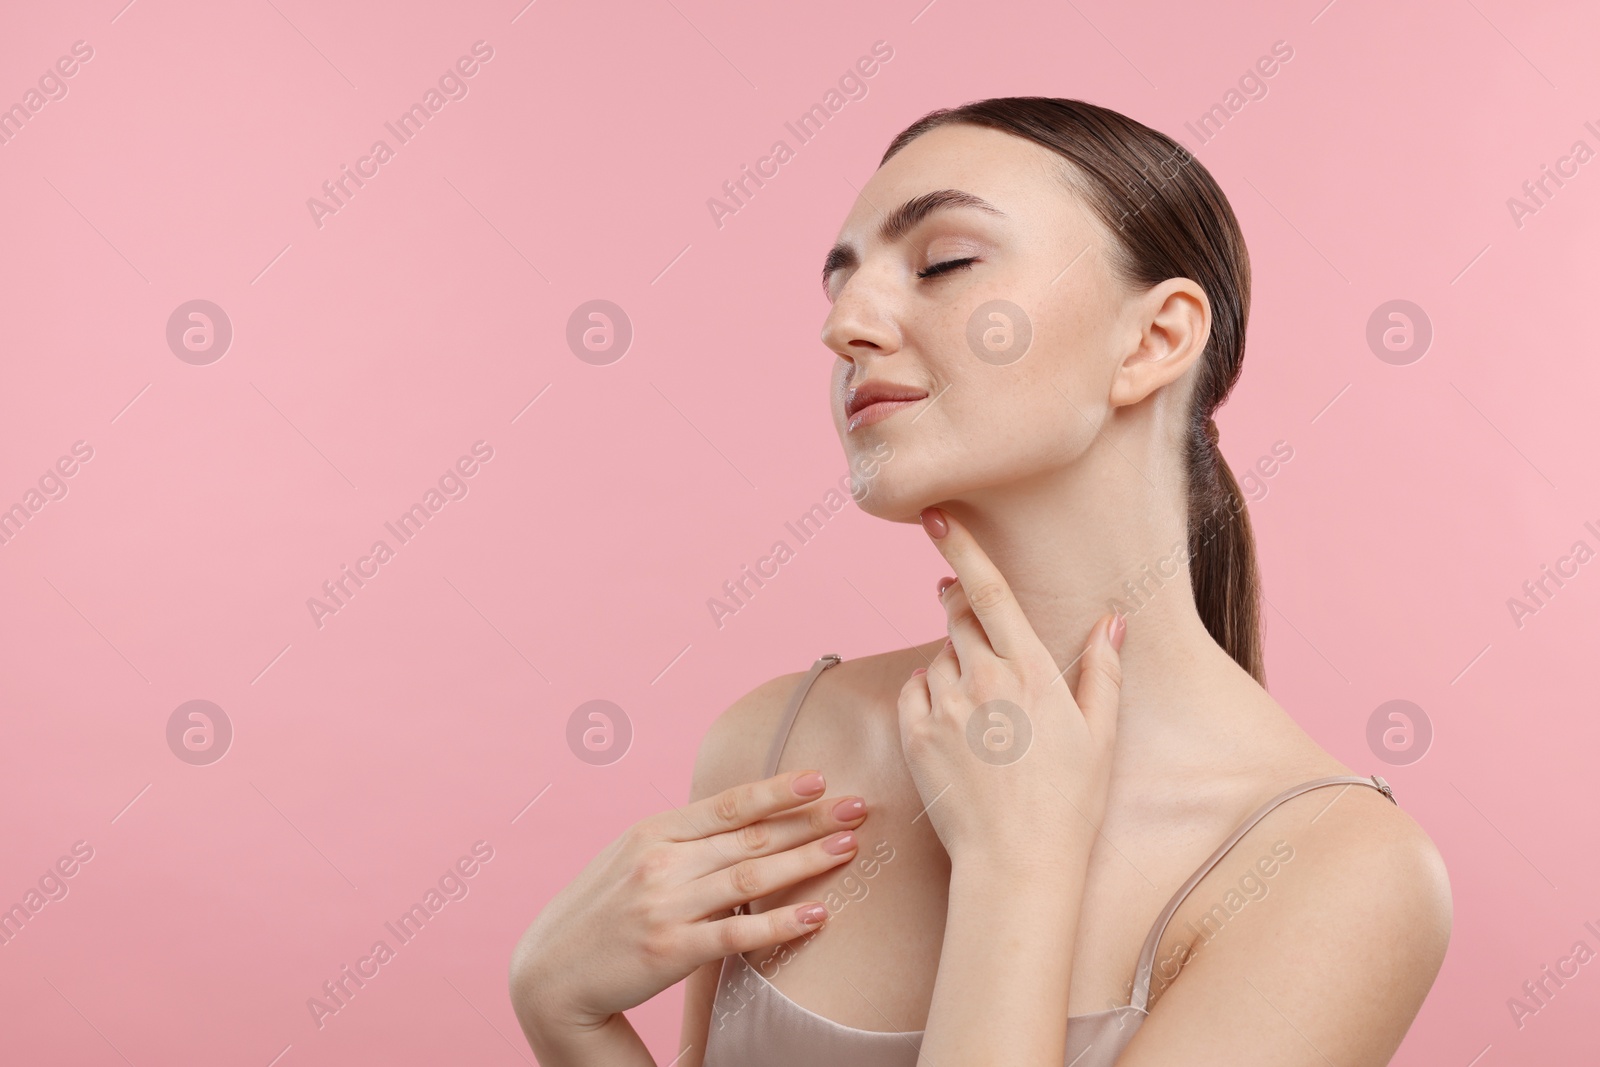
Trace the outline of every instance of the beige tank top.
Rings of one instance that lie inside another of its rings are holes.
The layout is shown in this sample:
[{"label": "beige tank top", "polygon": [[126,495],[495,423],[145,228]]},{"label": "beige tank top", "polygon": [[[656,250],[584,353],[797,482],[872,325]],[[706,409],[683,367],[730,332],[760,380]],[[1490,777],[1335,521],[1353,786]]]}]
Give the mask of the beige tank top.
[{"label": "beige tank top", "polygon": [[[924,1031],[873,1031],[843,1025],[804,1008],[783,994],[739,953],[723,958],[708,1034],[703,1067],[915,1067]],[[1146,1009],[1157,947],[1170,920],[1185,897],[1246,832],[1278,804],[1309,790],[1337,784],[1375,787],[1394,803],[1393,791],[1381,777],[1330,776],[1295,785],[1272,798],[1247,817],[1177,891],[1159,915],[1145,940],[1138,962],[1130,1004],[1067,1018],[1066,1067],[1112,1067],[1147,1015]],[[762,778],[775,774],[784,743],[806,693],[820,672],[842,661],[836,653],[819,658],[796,688],[774,737]]]}]

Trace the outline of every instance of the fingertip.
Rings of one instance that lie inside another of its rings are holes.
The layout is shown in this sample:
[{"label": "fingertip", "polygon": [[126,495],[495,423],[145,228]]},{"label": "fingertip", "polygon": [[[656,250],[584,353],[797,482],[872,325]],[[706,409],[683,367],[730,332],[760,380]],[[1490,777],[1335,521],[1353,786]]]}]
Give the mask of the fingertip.
[{"label": "fingertip", "polygon": [[800,926],[807,928],[818,926],[827,918],[827,908],[821,903],[811,903],[797,908],[794,914],[796,919]]},{"label": "fingertip", "polygon": [[821,794],[825,788],[825,780],[822,774],[816,771],[807,771],[793,780],[791,784],[794,793],[801,796],[813,797]]},{"label": "fingertip", "polygon": [[949,531],[949,526],[944,514],[940,509],[931,506],[924,509],[920,515],[922,524],[931,537],[935,539],[943,538]]},{"label": "fingertip", "polygon": [[1118,612],[1113,615],[1108,627],[1108,639],[1113,649],[1120,654],[1126,631],[1126,616]]},{"label": "fingertip", "polygon": [[832,809],[831,813],[834,819],[841,823],[853,822],[862,819],[866,816],[866,803],[863,797],[847,797],[837,802]]}]

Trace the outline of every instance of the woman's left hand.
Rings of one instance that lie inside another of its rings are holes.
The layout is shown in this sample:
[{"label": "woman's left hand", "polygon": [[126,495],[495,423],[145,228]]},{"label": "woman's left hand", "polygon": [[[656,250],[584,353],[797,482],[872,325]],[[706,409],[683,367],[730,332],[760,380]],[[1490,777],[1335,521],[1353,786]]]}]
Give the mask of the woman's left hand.
[{"label": "woman's left hand", "polygon": [[925,509],[923,523],[959,579],[941,595],[949,617],[950,639],[925,671],[920,669],[903,685],[898,702],[902,747],[925,809],[953,864],[970,862],[1030,865],[1084,860],[1103,819],[1119,709],[1120,675],[1119,652],[1126,620],[1111,614],[1096,621],[1084,650],[1076,697],[1020,608],[1005,579],[969,533],[941,508]]}]

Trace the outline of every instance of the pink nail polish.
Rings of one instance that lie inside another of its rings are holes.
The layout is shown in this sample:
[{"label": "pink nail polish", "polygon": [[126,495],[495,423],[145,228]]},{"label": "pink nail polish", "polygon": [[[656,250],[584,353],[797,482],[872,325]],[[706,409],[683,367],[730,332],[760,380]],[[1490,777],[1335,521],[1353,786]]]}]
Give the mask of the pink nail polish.
[{"label": "pink nail polish", "polygon": [[826,907],[820,904],[814,904],[799,908],[796,912],[797,919],[804,925],[815,925],[821,922],[827,915]]},{"label": "pink nail polish", "polygon": [[846,831],[822,840],[822,848],[831,854],[838,855],[846,854],[856,847],[856,838],[852,832]]},{"label": "pink nail polish", "polygon": [[928,533],[935,539],[941,538],[948,533],[948,526],[942,514],[937,508],[930,507],[924,509],[921,513],[921,520]]},{"label": "pink nail polish", "polygon": [[1120,613],[1116,613],[1109,627],[1108,637],[1113,648],[1120,652],[1126,631],[1126,618]]},{"label": "pink nail polish", "polygon": [[796,794],[802,796],[813,796],[823,792],[825,784],[822,774],[816,772],[810,772],[795,779],[793,783],[793,789]]},{"label": "pink nail polish", "polygon": [[957,579],[953,577],[947,576],[939,579],[937,585],[937,594],[942,599],[943,593],[951,586],[955,584]]},{"label": "pink nail polish", "polygon": [[839,821],[852,821],[862,816],[865,811],[865,801],[860,798],[851,798],[839,801],[832,810],[833,817]]}]

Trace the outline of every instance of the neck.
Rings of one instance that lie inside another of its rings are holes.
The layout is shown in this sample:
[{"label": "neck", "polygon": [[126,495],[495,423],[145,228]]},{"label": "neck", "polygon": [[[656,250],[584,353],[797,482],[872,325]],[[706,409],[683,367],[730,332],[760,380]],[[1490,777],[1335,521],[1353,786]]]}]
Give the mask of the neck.
[{"label": "neck", "polygon": [[1153,720],[1168,725],[1197,711],[1198,695],[1214,689],[1218,671],[1232,661],[1208,633],[1194,603],[1188,563],[1186,499],[1171,473],[1146,477],[1129,471],[1130,461],[1151,472],[1154,465],[1107,448],[1090,450],[1083,461],[1033,479],[975,492],[940,504],[968,528],[1007,581],[1022,610],[1072,688],[1076,689],[1079,661],[1092,627],[1103,615],[1120,610],[1128,619],[1121,655],[1123,673],[1119,730]]}]

